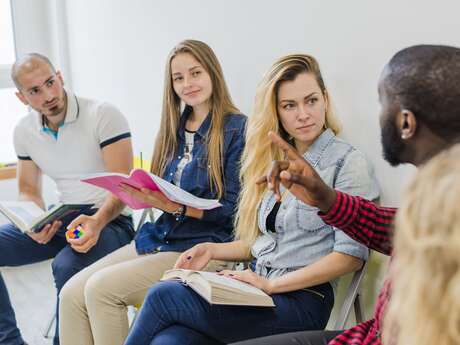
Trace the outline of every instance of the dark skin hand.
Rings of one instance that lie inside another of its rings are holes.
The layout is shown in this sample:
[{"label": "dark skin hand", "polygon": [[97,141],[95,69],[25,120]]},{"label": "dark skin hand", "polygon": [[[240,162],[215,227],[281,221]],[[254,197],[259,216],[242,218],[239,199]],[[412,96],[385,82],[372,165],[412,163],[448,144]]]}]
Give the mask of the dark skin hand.
[{"label": "dark skin hand", "polygon": [[271,141],[281,149],[285,154],[286,160],[280,161],[273,161],[270,169],[267,175],[259,178],[256,184],[262,184],[267,183],[270,190],[274,192],[278,201],[281,201],[280,187],[280,183],[293,194],[296,198],[309,205],[314,207],[318,207],[322,212],[326,213],[330,210],[334,203],[336,198],[336,192],[324,182],[314,169],[302,156],[296,149],[285,141],[277,134],[270,131],[268,135]]}]

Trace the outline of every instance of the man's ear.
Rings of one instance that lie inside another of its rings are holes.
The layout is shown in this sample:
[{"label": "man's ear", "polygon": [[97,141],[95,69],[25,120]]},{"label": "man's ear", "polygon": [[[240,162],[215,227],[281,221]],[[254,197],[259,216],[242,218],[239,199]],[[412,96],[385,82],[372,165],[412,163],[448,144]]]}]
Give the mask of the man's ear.
[{"label": "man's ear", "polygon": [[403,109],[398,113],[397,118],[397,123],[396,123],[399,128],[401,134],[401,138],[404,140],[412,139],[415,134],[417,126],[417,123],[416,118],[413,112],[409,110],[405,109]]},{"label": "man's ear", "polygon": [[21,91],[16,91],[15,93],[17,97],[23,104],[27,106],[28,105],[30,104],[28,102],[22,93]]}]

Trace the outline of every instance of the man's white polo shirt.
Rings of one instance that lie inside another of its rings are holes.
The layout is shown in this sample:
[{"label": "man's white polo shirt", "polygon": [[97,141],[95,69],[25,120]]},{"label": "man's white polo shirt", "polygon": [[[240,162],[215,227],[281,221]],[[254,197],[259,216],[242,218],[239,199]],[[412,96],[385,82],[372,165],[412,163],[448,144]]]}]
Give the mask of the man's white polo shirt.
[{"label": "man's white polo shirt", "polygon": [[107,194],[104,190],[79,181],[84,175],[106,172],[103,160],[102,149],[108,145],[131,136],[128,122],[120,111],[110,104],[93,100],[77,97],[73,93],[66,90],[67,98],[67,110],[64,123],[54,135],[44,123],[43,116],[35,111],[32,111],[18,123],[14,131],[14,144],[18,160],[32,160],[42,171],[56,182],[59,203],[94,203],[96,207],[100,207]]}]

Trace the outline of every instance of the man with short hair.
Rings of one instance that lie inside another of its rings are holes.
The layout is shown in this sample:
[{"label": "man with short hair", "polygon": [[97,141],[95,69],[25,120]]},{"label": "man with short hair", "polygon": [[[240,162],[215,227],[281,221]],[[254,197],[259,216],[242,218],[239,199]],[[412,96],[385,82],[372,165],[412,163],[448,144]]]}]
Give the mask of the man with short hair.
[{"label": "man with short hair", "polygon": [[[460,49],[455,47],[427,45],[420,45],[403,49],[395,55],[385,67],[380,79],[378,88],[381,107],[380,122],[384,157],[393,167],[406,162],[419,167],[438,153],[460,142],[460,59]],[[279,195],[280,182],[302,201],[319,209],[319,214],[326,223],[342,230],[352,238],[375,250],[387,255],[392,255],[393,222],[397,209],[382,207],[359,197],[354,197],[335,190],[326,185],[312,167],[291,147],[273,132],[270,139],[287,153],[287,160],[274,163],[268,175],[260,180],[261,184],[266,182]],[[323,331],[288,333],[237,343],[241,345],[256,345],[263,344],[282,345],[286,344],[313,345],[378,345],[382,343],[381,338],[386,307],[390,297],[390,280],[386,280],[378,299],[374,318],[345,331]],[[391,345],[391,339],[385,342]]]},{"label": "man with short hair", "polygon": [[[117,204],[106,192],[90,185],[81,182],[80,178],[88,174],[106,172],[129,173],[132,167],[132,149],[129,126],[125,118],[116,108],[109,104],[79,97],[63,87],[64,83],[60,72],[55,69],[47,57],[34,53],[25,56],[15,62],[12,68],[12,78],[17,88],[17,97],[31,108],[31,112],[19,121],[14,132],[14,145],[18,159],[17,175],[19,190],[19,200],[32,201],[45,210],[45,204],[41,193],[42,174],[46,174],[56,183],[59,202],[66,204],[95,204],[94,208],[84,211],[85,214],[94,214],[104,204]],[[68,279],[81,270],[111,252],[130,242],[134,234],[131,214],[126,210],[122,215],[108,223],[101,226],[99,230],[83,234],[85,241],[77,241],[70,246],[65,237],[66,227],[74,219],[63,219],[44,226],[39,233],[23,233],[12,224],[0,226],[0,267],[25,265],[53,258],[52,267],[55,283],[58,293]],[[0,274],[0,345],[20,345],[25,344],[17,327],[14,313],[4,281]],[[58,334],[55,335],[54,344],[59,344]]]}]

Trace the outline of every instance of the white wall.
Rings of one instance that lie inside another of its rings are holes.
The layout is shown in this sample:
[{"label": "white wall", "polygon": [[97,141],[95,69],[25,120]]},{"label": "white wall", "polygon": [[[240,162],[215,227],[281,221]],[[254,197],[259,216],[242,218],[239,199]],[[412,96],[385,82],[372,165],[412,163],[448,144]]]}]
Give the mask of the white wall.
[{"label": "white wall", "polygon": [[119,106],[129,119],[134,137],[135,151],[150,155],[154,136],[158,127],[161,104],[164,62],[167,54],[178,41],[187,38],[201,39],[211,45],[220,59],[234,100],[243,112],[249,114],[256,86],[262,74],[278,56],[292,52],[304,52],[317,56],[344,125],[344,136],[371,157],[384,190],[383,203],[394,205],[398,203],[401,188],[413,171],[409,167],[391,168],[382,160],[378,119],[377,81],[382,67],[396,51],[409,45],[421,43],[442,43],[460,46],[460,22],[458,18],[460,7],[459,2],[405,1],[309,1],[243,0],[223,1],[203,0],[199,1],[101,0],[66,0],[71,76],[75,90],[78,94],[107,100]]},{"label": "white wall", "polygon": [[[11,6],[16,55],[20,56],[29,52],[37,52],[47,55],[66,73],[68,63],[66,46],[67,40],[66,25],[61,21],[65,19],[63,3],[58,0],[11,0]],[[13,129],[18,120],[27,114],[27,109],[17,100],[12,104],[6,103],[0,104],[0,116],[2,123],[0,130],[0,161],[5,162],[10,162],[16,157],[14,153],[12,135]],[[0,181],[0,200],[17,200],[17,184],[15,180]],[[57,201],[54,182],[45,176],[43,184],[43,198],[48,205]],[[15,89],[4,89],[3,92],[13,93]],[[4,221],[0,216],[0,223]],[[10,0],[0,0],[5,2]],[[66,81],[70,83],[70,78]]]},{"label": "white wall", "polygon": [[[67,27],[65,21],[65,2],[58,0],[37,0],[33,1],[25,0],[11,0],[11,5],[16,53],[17,57],[30,52],[35,52],[43,54],[49,57],[55,64],[60,66],[60,69],[67,73],[68,60],[67,55],[68,51],[67,46]],[[70,75],[67,82],[70,83]]]}]

